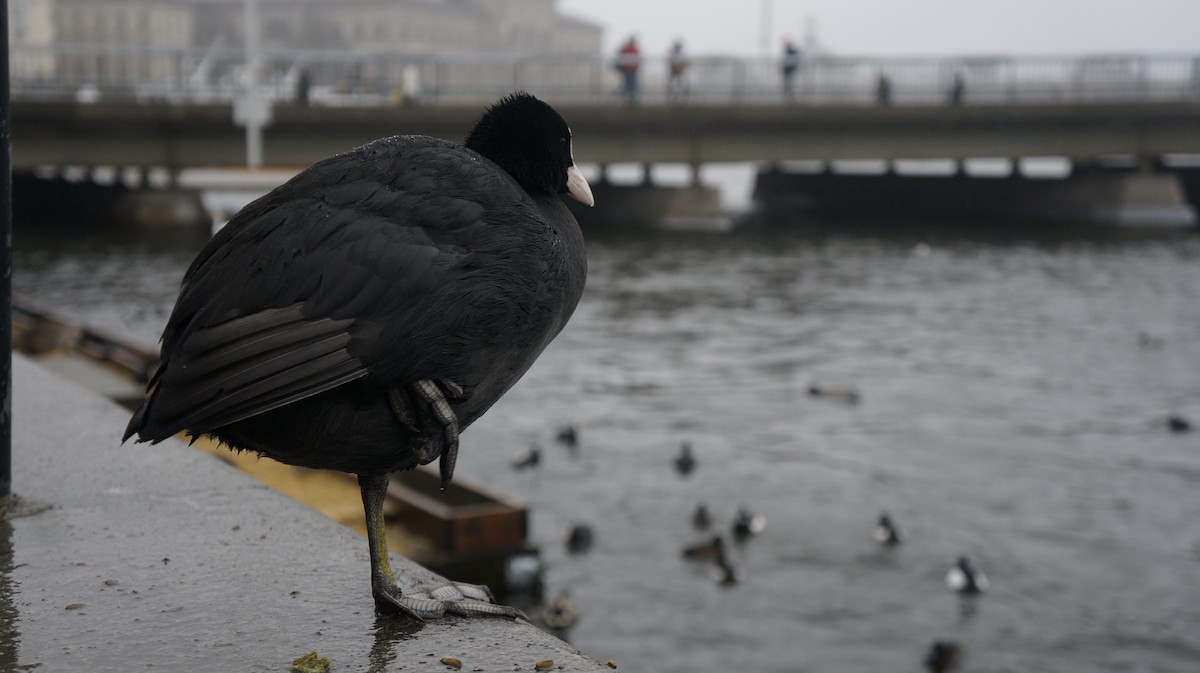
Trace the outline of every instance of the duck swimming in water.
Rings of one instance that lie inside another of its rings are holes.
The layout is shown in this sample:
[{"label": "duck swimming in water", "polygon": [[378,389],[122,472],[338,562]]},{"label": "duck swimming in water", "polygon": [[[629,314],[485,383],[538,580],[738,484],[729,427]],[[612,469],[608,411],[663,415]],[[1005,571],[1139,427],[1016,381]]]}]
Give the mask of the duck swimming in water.
[{"label": "duck swimming in water", "polygon": [[952,641],[939,640],[932,643],[923,662],[926,669],[932,673],[946,673],[953,670],[961,665],[965,658],[962,648],[959,644]]},{"label": "duck swimming in water", "polygon": [[875,540],[884,545],[889,546],[899,545],[903,539],[903,532],[892,521],[888,513],[885,512],[880,515],[873,531],[873,536]]},{"label": "duck swimming in water", "polygon": [[761,515],[755,514],[745,507],[740,507],[731,528],[736,541],[743,541],[754,535],[760,533],[765,527],[765,518]]},{"label": "duck swimming in water", "polygon": [[511,464],[513,469],[521,470],[529,468],[536,468],[540,463],[541,452],[540,447],[534,445],[526,453],[517,456]]},{"label": "duck swimming in water", "polygon": [[565,540],[565,544],[568,551],[574,554],[583,553],[587,551],[592,547],[594,540],[594,535],[591,527],[585,524],[577,523],[570,526]]},{"label": "duck swimming in water", "polygon": [[556,435],[556,441],[569,448],[573,449],[578,447],[578,432],[577,427],[573,424],[567,424],[559,429]]},{"label": "duck swimming in water", "polygon": [[743,575],[741,569],[733,565],[729,560],[725,551],[722,547],[710,570],[710,575],[720,586],[731,586],[736,584],[742,579]]},{"label": "duck swimming in water", "polygon": [[947,587],[951,590],[963,595],[979,595],[987,591],[989,584],[987,577],[965,556],[960,556],[956,562],[947,573],[946,578]]},{"label": "duck swimming in water", "polygon": [[676,469],[679,474],[686,476],[695,469],[697,462],[692,452],[692,447],[690,443],[685,441],[681,444],[679,453],[674,460],[674,464]]},{"label": "duck swimming in water", "polygon": [[725,542],[722,536],[718,535],[711,537],[708,541],[686,547],[682,552],[682,556],[687,559],[696,560],[714,560],[724,554],[725,546]]}]

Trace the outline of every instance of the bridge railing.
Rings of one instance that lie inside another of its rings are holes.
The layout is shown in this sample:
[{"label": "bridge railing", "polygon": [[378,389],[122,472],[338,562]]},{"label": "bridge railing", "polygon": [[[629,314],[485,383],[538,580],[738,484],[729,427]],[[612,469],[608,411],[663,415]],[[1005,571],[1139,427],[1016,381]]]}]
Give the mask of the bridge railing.
[{"label": "bridge railing", "polygon": [[[748,105],[906,105],[1134,102],[1200,100],[1200,55],[1117,55],[1068,57],[875,58],[823,56],[803,59],[788,85],[779,59],[690,56],[681,76],[672,82],[670,61],[665,57],[643,57],[638,71],[638,104]],[[518,56],[503,54],[432,55],[292,50],[274,50],[259,54],[261,93],[270,99],[331,106],[374,106],[400,104],[479,104],[515,89],[526,89],[560,103],[619,104],[625,102],[623,79],[612,58],[589,55]],[[167,101],[183,104],[231,101],[243,92],[246,68],[241,50],[66,45],[34,46],[16,44],[10,53],[12,89],[14,99]]]}]

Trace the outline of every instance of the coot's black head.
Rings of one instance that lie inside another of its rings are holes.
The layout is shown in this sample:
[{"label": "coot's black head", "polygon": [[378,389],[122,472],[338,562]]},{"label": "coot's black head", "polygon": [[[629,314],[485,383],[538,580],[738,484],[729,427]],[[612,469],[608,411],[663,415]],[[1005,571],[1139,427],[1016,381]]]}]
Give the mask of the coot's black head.
[{"label": "coot's black head", "polygon": [[550,106],[528,93],[517,92],[505,97],[487,110],[466,139],[465,145],[499,165],[530,193],[567,194],[588,205],[594,205],[590,188],[574,164],[570,129],[560,115]]}]

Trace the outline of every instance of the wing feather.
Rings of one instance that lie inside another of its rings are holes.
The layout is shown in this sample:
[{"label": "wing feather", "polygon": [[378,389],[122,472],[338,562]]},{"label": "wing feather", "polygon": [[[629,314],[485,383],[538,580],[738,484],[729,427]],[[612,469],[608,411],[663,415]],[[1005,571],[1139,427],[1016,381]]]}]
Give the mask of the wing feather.
[{"label": "wing feather", "polygon": [[180,345],[179,354],[164,364],[152,386],[172,392],[160,397],[152,394],[146,406],[153,405],[153,413],[136,416],[143,425],[137,430],[142,439],[158,441],[185,429],[198,434],[334,388],[368,374],[366,364],[349,352],[351,319],[305,319],[300,304],[259,312],[189,333]]}]

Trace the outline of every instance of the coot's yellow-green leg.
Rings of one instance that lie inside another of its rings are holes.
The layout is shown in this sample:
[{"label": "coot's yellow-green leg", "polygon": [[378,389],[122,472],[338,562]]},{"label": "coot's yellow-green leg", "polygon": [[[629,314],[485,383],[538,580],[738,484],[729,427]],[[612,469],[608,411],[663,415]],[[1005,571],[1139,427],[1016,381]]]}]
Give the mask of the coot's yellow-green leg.
[{"label": "coot's yellow-green leg", "polygon": [[394,579],[389,560],[383,514],[383,508],[389,477],[386,473],[381,475],[359,475],[358,479],[364,507],[370,554],[372,592],[378,609],[383,612],[405,614],[416,619],[435,618],[444,614],[445,609],[440,601],[416,599],[403,596]]},{"label": "coot's yellow-green leg", "polygon": [[496,605],[488,587],[446,582],[421,590],[412,590],[405,595],[396,583],[389,561],[384,523],[383,508],[388,482],[388,474],[378,475],[359,475],[358,479],[363,500],[370,550],[372,591],[378,611],[404,614],[419,620],[439,618],[448,612],[466,616],[497,616],[515,618],[526,618],[521,611],[508,606]]}]

